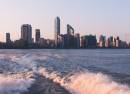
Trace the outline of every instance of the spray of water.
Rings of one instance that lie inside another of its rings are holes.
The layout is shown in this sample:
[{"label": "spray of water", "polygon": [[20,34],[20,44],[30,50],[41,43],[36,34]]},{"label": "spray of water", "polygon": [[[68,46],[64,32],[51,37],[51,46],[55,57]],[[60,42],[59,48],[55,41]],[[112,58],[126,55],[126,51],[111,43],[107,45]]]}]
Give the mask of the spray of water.
[{"label": "spray of water", "polygon": [[41,72],[40,73],[47,78],[48,78],[54,81],[55,82],[59,83],[67,89],[73,94],[130,94],[130,88],[128,86],[119,84],[115,82],[111,79],[105,75],[100,73],[96,74],[88,72],[78,73],[68,77],[62,78],[59,76],[58,77],[58,73],[54,72],[53,73],[49,73],[45,70],[47,69],[43,69],[39,71]]},{"label": "spray of water", "polygon": [[[11,61],[17,62],[22,67],[22,71],[24,68],[24,70],[28,69],[27,70],[31,69],[34,73],[37,73],[44,76],[45,77],[52,80],[57,83],[58,83],[62,86],[69,90],[72,94],[130,94],[130,88],[128,86],[124,85],[118,83],[113,81],[112,79],[105,75],[100,73],[95,74],[95,73],[86,72],[76,73],[72,75],[67,75],[69,76],[65,77],[60,76],[60,74],[56,72],[49,72],[44,68],[42,67],[41,69],[37,67],[37,62],[34,62],[34,58],[36,58],[29,55],[27,55],[21,59],[16,60],[15,58]],[[0,76],[0,94],[19,94],[28,90],[29,87],[33,84],[34,80],[30,78],[22,79],[24,78],[17,79],[9,77],[6,77]],[[15,70],[17,71],[17,67]]]},{"label": "spray of water", "polygon": [[32,85],[34,81],[35,80],[30,78],[26,79],[28,78],[24,79],[22,78],[18,79],[10,77],[11,76],[6,77],[1,75],[0,78],[0,94],[21,94],[22,92],[26,92],[31,85]]}]

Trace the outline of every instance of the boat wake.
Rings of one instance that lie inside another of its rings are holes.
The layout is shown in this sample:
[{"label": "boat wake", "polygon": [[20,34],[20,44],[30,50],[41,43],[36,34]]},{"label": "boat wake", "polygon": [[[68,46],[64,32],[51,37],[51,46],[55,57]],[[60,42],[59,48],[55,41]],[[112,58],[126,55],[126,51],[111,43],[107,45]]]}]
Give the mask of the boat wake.
[{"label": "boat wake", "polygon": [[[1,72],[0,77],[0,94],[22,94],[25,92],[29,91],[34,83],[37,82],[37,77],[41,76],[46,78],[47,79],[52,80],[52,83],[57,83],[62,87],[63,87],[71,93],[74,94],[130,94],[130,88],[126,85],[121,84],[116,82],[112,80],[112,78],[107,76],[107,75],[100,73],[92,73],[88,71],[84,71],[71,73],[66,75],[62,75],[58,72],[53,70],[51,71],[44,67],[44,63],[42,62],[40,63],[35,60],[36,59],[38,58],[42,60],[43,56],[41,58],[37,56],[33,56],[29,54],[28,56],[28,54],[19,58],[15,57],[9,58],[0,58],[0,66]],[[45,88],[44,86],[47,88],[48,85],[43,85],[42,84],[40,88]],[[45,59],[44,57],[44,60],[48,59],[47,55]],[[7,71],[1,71],[5,69]],[[40,85],[40,83],[44,84],[45,83],[39,82]],[[47,92],[46,94],[51,94]],[[64,93],[60,93],[61,94],[66,94]],[[58,93],[54,93],[56,94],[60,94]],[[56,88],[58,87],[53,87]],[[36,93],[38,94],[38,92]],[[5,73],[6,72],[8,73]]]},{"label": "boat wake", "polygon": [[40,70],[40,73],[47,78],[52,79],[54,82],[61,83],[59,84],[69,90],[72,94],[130,94],[130,88],[126,85],[122,85],[113,81],[112,79],[105,75],[100,73],[95,74],[95,73],[86,72],[82,72],[74,74],[73,75],[62,78],[55,72],[51,73],[46,73],[48,72],[44,69]]}]

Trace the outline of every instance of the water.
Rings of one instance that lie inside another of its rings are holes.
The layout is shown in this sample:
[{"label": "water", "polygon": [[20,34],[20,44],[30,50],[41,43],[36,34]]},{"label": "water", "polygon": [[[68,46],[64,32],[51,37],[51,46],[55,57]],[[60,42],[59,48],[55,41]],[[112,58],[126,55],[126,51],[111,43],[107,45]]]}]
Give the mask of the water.
[{"label": "water", "polygon": [[[52,80],[51,84],[52,83],[57,83],[67,91],[71,93],[72,94],[130,94],[130,50],[120,49],[103,50],[103,49],[99,50],[95,49],[96,50],[0,50],[0,94],[23,94],[27,92],[30,92],[33,86],[36,88],[49,88],[49,87],[42,85],[39,86],[35,85],[35,84],[40,76],[44,77],[47,79]],[[62,93],[54,93],[53,89],[52,94],[67,94],[62,88]],[[51,94],[50,91],[46,89],[45,89],[46,93],[47,94]],[[43,82],[46,83],[42,80],[40,80],[39,84]],[[53,88],[54,90],[55,87],[56,90],[55,84]],[[35,91],[33,92],[35,92],[39,94],[41,94]],[[32,93],[27,93],[30,94]]]}]

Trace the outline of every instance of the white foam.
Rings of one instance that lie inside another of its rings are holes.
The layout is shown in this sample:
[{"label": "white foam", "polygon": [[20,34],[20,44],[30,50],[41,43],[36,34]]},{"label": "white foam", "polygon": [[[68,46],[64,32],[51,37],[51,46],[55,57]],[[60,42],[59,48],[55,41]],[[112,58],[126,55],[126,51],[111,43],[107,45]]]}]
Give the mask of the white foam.
[{"label": "white foam", "polygon": [[[115,82],[109,77],[103,74],[99,73],[92,73],[88,72],[76,73],[71,76],[64,77],[62,78],[59,73],[55,72],[49,72],[44,68],[43,68],[39,70],[37,62],[35,62],[35,59],[41,59],[46,60],[50,59],[49,56],[45,56],[45,58],[44,59],[42,55],[42,57],[34,56],[36,55],[32,56],[31,54],[28,54],[20,58],[12,57],[13,59],[11,60],[15,62],[20,65],[14,69],[17,71],[20,70],[22,71],[27,69],[27,70],[31,69],[34,73],[36,72],[41,74],[45,77],[54,81],[55,82],[59,83],[59,84],[67,89],[73,94],[130,94],[130,89],[128,86],[120,84],[116,82]],[[19,94],[22,92],[27,91],[29,87],[30,87],[33,82],[33,80],[29,78],[27,79],[22,79],[24,78],[19,79],[15,79],[10,77],[6,77],[0,76],[0,94]],[[17,65],[9,62],[8,61],[6,65],[9,66],[10,64],[15,66]],[[5,62],[3,61],[0,62],[3,64],[5,64]],[[60,58],[59,56],[58,58]]]},{"label": "white foam", "polygon": [[21,94],[22,92],[26,92],[31,85],[32,85],[34,81],[35,80],[30,78],[26,79],[20,78],[21,79],[16,79],[9,76],[8,77],[2,76],[0,76],[0,94]]},{"label": "white foam", "polygon": [[[67,77],[67,79],[65,78],[61,78],[56,72],[50,73],[47,72],[46,69],[42,69],[41,71],[40,69],[40,73],[47,78],[51,79],[55,82],[59,83],[67,89],[73,94],[130,94],[130,88],[128,86],[119,84],[119,83],[114,82],[114,81],[105,75],[104,75],[100,73],[96,74],[88,72],[80,73],[75,74],[72,76]],[[70,80],[68,81],[65,80]]]},{"label": "white foam", "polygon": [[72,83],[69,83],[68,87],[74,91],[75,93],[76,94],[130,94],[130,88],[127,87],[129,86],[119,84],[115,82],[108,77],[100,73],[96,74],[92,73],[80,73],[82,74],[77,74],[71,77],[70,76],[71,82]]}]

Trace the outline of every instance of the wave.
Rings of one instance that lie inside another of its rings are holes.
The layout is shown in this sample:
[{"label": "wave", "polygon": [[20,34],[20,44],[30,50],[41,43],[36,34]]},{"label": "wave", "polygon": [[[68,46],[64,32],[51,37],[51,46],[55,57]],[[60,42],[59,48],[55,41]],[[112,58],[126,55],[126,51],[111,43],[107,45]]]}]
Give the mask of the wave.
[{"label": "wave", "polygon": [[47,78],[48,78],[54,81],[55,82],[59,83],[60,85],[65,87],[67,89],[73,94],[130,94],[130,88],[126,85],[122,85],[118,83],[113,81],[112,79],[105,75],[101,73],[96,73],[98,74],[87,72],[83,72],[74,74],[70,76],[64,77],[65,78],[60,77],[58,73],[55,72],[49,73],[45,70],[47,69],[41,69],[40,72],[41,74]]},{"label": "wave", "polygon": [[12,77],[8,76],[0,75],[0,94],[20,94],[24,92],[28,91],[28,88],[31,87],[31,86],[34,82],[34,79],[29,78],[23,79],[25,78],[18,78],[15,76]]},{"label": "wave", "polygon": [[[31,55],[32,54],[27,54],[20,58],[15,57],[11,57],[11,62],[9,61],[8,63],[8,59],[2,60],[3,56],[1,59],[0,63],[8,66],[10,65],[11,66],[9,71],[12,69],[16,71],[17,72],[23,72],[32,71],[32,72],[45,77],[52,80],[57,83],[64,87],[73,94],[130,94],[130,89],[127,85],[123,85],[116,82],[111,79],[113,78],[108,77],[108,76],[101,73],[92,73],[88,71],[75,73],[72,73],[66,76],[61,76],[61,74],[57,72],[47,71],[47,69],[40,66],[41,67],[37,67],[39,66],[35,59],[42,59],[42,58],[46,60],[47,59],[48,61],[48,56],[45,57],[45,58]],[[6,77],[2,75],[0,75],[0,94],[21,94],[22,92],[26,92],[30,86],[34,83],[34,79],[28,78],[19,78],[9,77],[11,76]],[[7,68],[8,70],[8,67]]]}]

